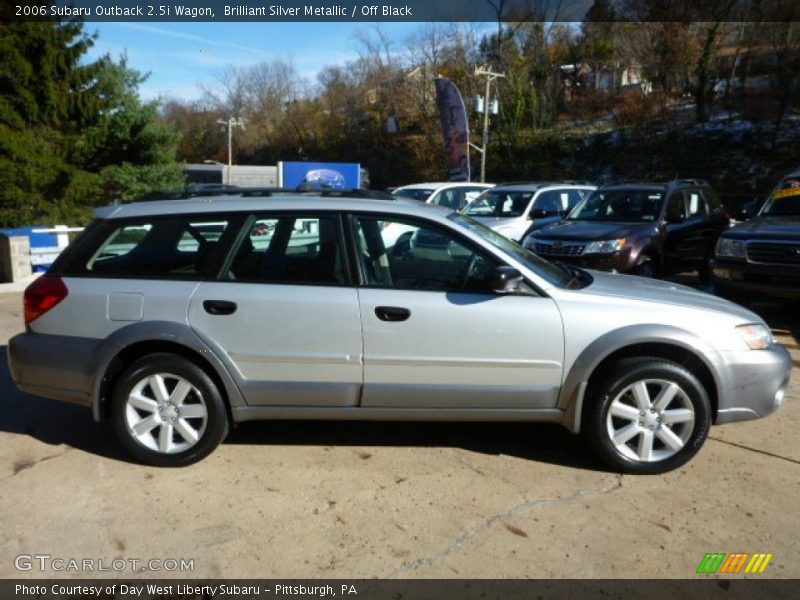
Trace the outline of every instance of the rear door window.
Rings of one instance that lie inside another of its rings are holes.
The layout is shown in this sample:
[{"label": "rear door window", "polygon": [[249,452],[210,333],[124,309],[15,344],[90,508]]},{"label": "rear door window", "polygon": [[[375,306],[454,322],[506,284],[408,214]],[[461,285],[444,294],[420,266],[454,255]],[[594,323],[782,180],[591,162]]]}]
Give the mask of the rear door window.
[{"label": "rear door window", "polygon": [[338,217],[330,215],[287,214],[283,215],[263,215],[256,218],[236,251],[224,278],[235,281],[288,284],[322,284],[343,285],[349,283],[349,278],[341,228]]}]

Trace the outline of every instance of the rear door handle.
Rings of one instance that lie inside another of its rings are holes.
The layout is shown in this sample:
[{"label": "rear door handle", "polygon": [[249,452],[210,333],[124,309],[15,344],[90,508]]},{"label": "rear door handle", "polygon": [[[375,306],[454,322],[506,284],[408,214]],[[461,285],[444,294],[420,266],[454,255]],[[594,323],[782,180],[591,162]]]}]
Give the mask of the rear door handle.
[{"label": "rear door handle", "polygon": [[234,302],[222,300],[205,300],[203,303],[203,307],[206,312],[212,315],[229,315],[235,312],[237,308],[237,304]]},{"label": "rear door handle", "polygon": [[410,317],[411,312],[408,308],[385,306],[379,306],[375,308],[375,314],[380,320],[393,322],[398,321],[405,321]]}]

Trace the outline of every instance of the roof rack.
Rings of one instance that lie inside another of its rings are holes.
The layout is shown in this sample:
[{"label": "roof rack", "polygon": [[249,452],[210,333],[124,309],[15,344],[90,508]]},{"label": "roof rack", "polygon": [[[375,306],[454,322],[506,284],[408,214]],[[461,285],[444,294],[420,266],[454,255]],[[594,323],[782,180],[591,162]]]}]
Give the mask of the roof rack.
[{"label": "roof rack", "polygon": [[354,198],[388,200],[397,200],[398,197],[383,191],[357,188],[359,189],[331,190],[305,190],[297,192],[303,195],[329,197]]},{"label": "roof rack", "polygon": [[229,195],[239,195],[243,197],[268,197],[276,195],[284,195],[297,193],[296,190],[286,188],[272,187],[265,187],[263,188],[243,188],[229,193]]},{"label": "roof rack", "polygon": [[351,198],[390,200],[397,200],[397,197],[385,192],[377,190],[361,189],[325,190],[299,190],[291,188],[264,187],[262,188],[248,188],[216,189],[205,191],[192,189],[159,191],[148,194],[135,201],[140,202],[185,199],[189,199],[197,197],[222,196],[261,197],[267,197],[283,195],[294,195]]}]

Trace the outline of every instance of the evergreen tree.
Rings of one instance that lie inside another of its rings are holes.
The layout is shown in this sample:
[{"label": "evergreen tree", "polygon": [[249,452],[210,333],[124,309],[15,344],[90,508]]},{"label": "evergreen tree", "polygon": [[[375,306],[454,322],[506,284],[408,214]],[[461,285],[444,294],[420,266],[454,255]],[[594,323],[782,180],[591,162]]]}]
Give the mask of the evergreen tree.
[{"label": "evergreen tree", "polygon": [[87,221],[92,207],[116,200],[126,200],[151,190],[181,185],[182,177],[180,166],[175,162],[176,135],[159,124],[156,105],[140,103],[136,90],[145,77],[128,67],[124,58],[117,63],[107,56],[93,62],[82,61],[95,39],[85,33],[80,22],[50,22],[0,23],[0,226],[19,226],[24,224]]}]

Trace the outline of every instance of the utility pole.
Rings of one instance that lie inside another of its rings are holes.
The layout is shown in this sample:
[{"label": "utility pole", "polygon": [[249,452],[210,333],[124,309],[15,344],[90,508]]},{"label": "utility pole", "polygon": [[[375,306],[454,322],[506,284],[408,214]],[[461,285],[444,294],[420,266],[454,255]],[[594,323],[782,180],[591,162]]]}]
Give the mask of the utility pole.
[{"label": "utility pole", "polygon": [[231,184],[232,164],[232,132],[234,127],[241,127],[244,131],[245,125],[243,118],[235,119],[231,117],[227,120],[218,120],[217,123],[227,127],[228,137],[228,165],[227,184]]},{"label": "utility pole", "polygon": [[475,76],[481,77],[482,76],[486,78],[483,106],[484,118],[483,117],[482,147],[477,149],[481,154],[481,160],[480,181],[485,183],[486,169],[486,161],[488,141],[488,133],[490,105],[489,100],[491,83],[497,79],[506,77],[503,73],[497,73],[492,71],[489,65],[475,68]]}]

